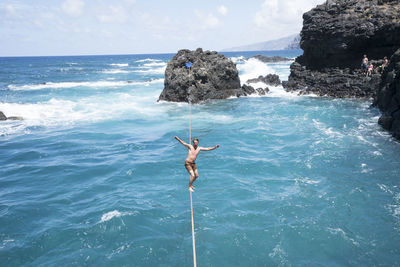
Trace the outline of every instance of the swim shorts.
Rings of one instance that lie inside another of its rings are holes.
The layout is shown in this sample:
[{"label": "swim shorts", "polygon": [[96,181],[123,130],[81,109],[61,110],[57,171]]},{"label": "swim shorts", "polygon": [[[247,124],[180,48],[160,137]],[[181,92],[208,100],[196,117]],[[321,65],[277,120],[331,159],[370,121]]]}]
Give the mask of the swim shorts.
[{"label": "swim shorts", "polygon": [[194,171],[197,169],[195,162],[184,161],[186,162],[184,164],[186,168],[190,173],[191,170]]}]

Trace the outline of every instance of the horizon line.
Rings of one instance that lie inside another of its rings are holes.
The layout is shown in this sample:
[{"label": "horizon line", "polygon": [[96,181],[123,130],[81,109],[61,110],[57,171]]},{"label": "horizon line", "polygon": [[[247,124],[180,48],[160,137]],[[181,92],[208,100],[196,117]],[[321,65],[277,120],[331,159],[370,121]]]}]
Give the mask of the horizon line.
[{"label": "horizon line", "polygon": [[[129,54],[131,53],[124,54],[126,53],[118,54],[83,54],[61,55],[23,55],[5,56],[1,56],[0,54],[0,58],[13,58],[34,57],[71,57],[92,56],[112,56],[143,55],[159,55],[174,54],[183,49],[189,49],[187,48],[183,48],[181,49],[180,49],[175,52],[167,52],[145,53],[135,53]],[[222,51],[214,50],[209,50],[207,49],[203,51],[215,51],[219,53],[232,52],[232,53],[237,52],[259,52],[266,51],[264,52],[275,51],[283,51],[298,50],[302,50],[301,48],[299,49],[283,49],[261,50],[254,50],[232,51],[226,51],[220,50]],[[192,50],[195,51],[196,49]]]}]

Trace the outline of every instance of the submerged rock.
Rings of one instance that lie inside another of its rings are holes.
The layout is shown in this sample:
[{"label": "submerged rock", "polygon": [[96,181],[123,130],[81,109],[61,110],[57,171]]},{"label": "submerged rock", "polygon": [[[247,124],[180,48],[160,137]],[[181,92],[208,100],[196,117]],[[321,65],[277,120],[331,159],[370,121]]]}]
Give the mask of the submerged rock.
[{"label": "submerged rock", "polygon": [[14,116],[6,117],[3,112],[0,111],[0,121],[11,120],[23,120],[23,118],[19,116]]},{"label": "submerged rock", "polygon": [[9,120],[23,120],[23,117],[17,116],[11,116],[6,118]]},{"label": "submerged rock", "polygon": [[400,49],[398,49],[393,55],[390,59],[389,64],[386,68],[382,76],[382,78],[374,105],[378,106],[383,113],[378,122],[385,129],[391,132],[395,138],[400,139]]},{"label": "submerged rock", "polygon": [[4,113],[0,111],[0,121],[2,121],[7,120],[7,118],[4,114]]},{"label": "submerged rock", "polygon": [[[233,96],[239,97],[249,95],[251,90],[241,87],[237,69],[234,63],[223,55],[213,51],[204,51],[200,48],[194,51],[186,50],[180,50],[171,60],[168,64],[165,73],[164,88],[159,97],[160,100],[179,102],[187,102],[196,103],[211,99],[224,99]],[[187,69],[184,64],[189,61],[193,63],[192,69]]]},{"label": "submerged rock", "polygon": [[291,61],[294,59],[288,58],[287,58],[279,56],[274,56],[270,57],[261,55],[256,55],[249,58],[254,58],[266,63],[277,62],[287,61]]},{"label": "submerged rock", "polygon": [[263,88],[259,88],[255,89],[258,94],[261,95],[265,95],[269,92],[269,88],[267,87]]},{"label": "submerged rock", "polygon": [[262,82],[268,85],[275,86],[277,86],[281,84],[281,82],[279,76],[275,74],[269,74],[265,76],[261,76],[261,75],[257,78],[247,80],[247,83],[253,83]]}]

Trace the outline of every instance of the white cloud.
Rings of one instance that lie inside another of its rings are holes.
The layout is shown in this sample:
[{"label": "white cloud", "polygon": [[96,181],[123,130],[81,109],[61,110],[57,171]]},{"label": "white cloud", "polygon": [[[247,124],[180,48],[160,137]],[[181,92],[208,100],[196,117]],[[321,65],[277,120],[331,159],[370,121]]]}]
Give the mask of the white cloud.
[{"label": "white cloud", "polygon": [[[17,18],[21,18],[21,13],[26,10],[29,6],[17,2],[9,3],[5,2],[7,3],[0,3],[0,12],[4,10],[6,16],[11,17]],[[1,15],[3,15],[2,13]]]},{"label": "white cloud", "polygon": [[323,2],[323,0],[306,0],[302,1],[292,0],[281,1],[277,0],[265,0],[260,9],[255,15],[253,21],[258,28],[264,31],[274,37],[283,36],[290,34],[295,33],[300,31],[302,26],[302,14],[310,10],[310,9]]},{"label": "white cloud", "polygon": [[216,28],[220,24],[220,20],[214,15],[212,13],[206,14],[205,14],[197,10],[194,10],[194,12],[196,16],[199,20],[200,22],[200,26],[203,30]]},{"label": "white cloud", "polygon": [[226,7],[223,5],[222,5],[218,8],[218,12],[222,15],[225,16],[226,15],[228,11]]},{"label": "white cloud", "polygon": [[5,7],[6,10],[8,14],[12,15],[16,15],[16,11],[15,7],[11,4],[7,4]]},{"label": "white cloud", "polygon": [[62,10],[67,14],[71,16],[76,17],[80,16],[83,12],[83,9],[85,4],[83,0],[67,0],[63,2],[61,6]]},{"label": "white cloud", "polygon": [[129,5],[132,5],[136,3],[136,0],[126,0],[122,1]]},{"label": "white cloud", "polygon": [[101,22],[110,23],[114,22],[123,23],[127,21],[128,16],[124,7],[117,5],[119,6],[108,6],[107,8],[107,12],[105,12],[99,15],[97,15],[98,20],[102,21]]}]

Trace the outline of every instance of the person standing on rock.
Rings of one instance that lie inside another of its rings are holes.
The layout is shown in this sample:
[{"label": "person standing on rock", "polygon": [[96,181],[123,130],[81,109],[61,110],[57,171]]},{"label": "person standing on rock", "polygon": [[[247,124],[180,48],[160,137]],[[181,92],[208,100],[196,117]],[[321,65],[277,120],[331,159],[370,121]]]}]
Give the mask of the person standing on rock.
[{"label": "person standing on rock", "polygon": [[371,76],[373,72],[373,64],[372,63],[368,66],[367,75],[365,76]]},{"label": "person standing on rock", "polygon": [[186,169],[190,175],[189,185],[189,189],[192,193],[194,190],[193,182],[197,179],[199,175],[195,161],[200,151],[208,151],[216,149],[220,146],[219,145],[213,146],[215,147],[210,147],[206,148],[198,146],[199,142],[198,138],[194,138],[193,141],[193,145],[185,143],[184,141],[179,138],[179,137],[175,136],[174,138],[180,142],[183,145],[188,148],[188,154],[184,164]]},{"label": "person standing on rock", "polygon": [[384,60],[383,64],[380,66],[380,71],[382,74],[385,68],[389,63],[388,59],[385,55]]},{"label": "person standing on rock", "polygon": [[364,72],[364,74],[366,74],[367,76],[368,72],[368,60],[367,55],[364,55],[363,60],[362,58],[362,63],[361,65]]}]

